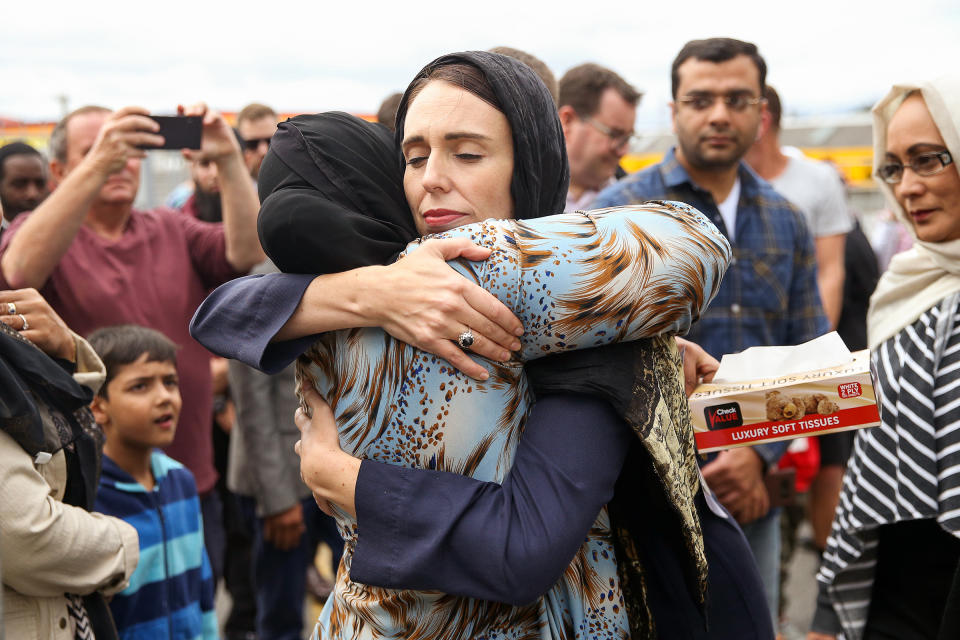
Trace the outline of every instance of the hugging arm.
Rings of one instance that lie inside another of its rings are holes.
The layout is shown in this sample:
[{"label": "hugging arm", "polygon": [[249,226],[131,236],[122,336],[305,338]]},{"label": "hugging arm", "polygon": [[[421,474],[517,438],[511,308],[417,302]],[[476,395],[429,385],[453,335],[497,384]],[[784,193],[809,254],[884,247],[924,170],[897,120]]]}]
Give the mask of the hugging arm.
[{"label": "hugging arm", "polygon": [[322,275],[272,274],[243,277],[217,288],[199,307],[190,325],[191,335],[213,352],[273,374],[294,361],[316,338],[316,334],[346,328],[379,326],[400,340],[444,358],[460,370],[476,378],[487,376],[486,371],[451,342],[469,325],[477,338],[472,350],[479,355],[501,361],[509,359],[509,350],[519,348],[516,336],[523,328],[508,308],[481,287],[457,275],[444,261],[463,255],[470,259],[484,259],[490,252],[462,239],[427,241],[418,253],[388,266],[365,266],[345,272]]},{"label": "hugging arm", "polygon": [[512,309],[525,327],[518,359],[525,362],[550,354],[657,336],[685,333],[714,297],[731,256],[729,243],[701,213],[681,203],[652,202],[642,205],[557,215],[533,220],[490,220],[449,231],[445,236],[467,238],[494,251],[483,263],[454,263],[455,268],[484,287]]},{"label": "hugging arm", "polygon": [[[601,508],[612,496],[621,465],[634,436],[607,402],[586,395],[544,395],[532,409],[512,467],[501,485],[446,472],[406,468],[368,460],[361,461],[353,498],[358,522],[358,537],[351,568],[351,581],[390,588],[442,590],[447,593],[523,605],[542,595],[559,579],[587,535]],[[319,456],[304,443],[302,468],[337,466],[336,458]],[[334,423],[316,424],[322,412],[314,410],[314,428],[336,432]],[[309,485],[313,474],[303,471]]]},{"label": "hugging arm", "polygon": [[310,335],[294,340],[273,342],[272,340],[295,311],[304,292],[312,282],[314,276],[298,274],[261,274],[243,277],[223,284],[211,293],[196,311],[190,325],[191,335],[212,352],[224,357],[237,360],[267,373],[277,373],[292,362],[314,341],[315,337]]}]

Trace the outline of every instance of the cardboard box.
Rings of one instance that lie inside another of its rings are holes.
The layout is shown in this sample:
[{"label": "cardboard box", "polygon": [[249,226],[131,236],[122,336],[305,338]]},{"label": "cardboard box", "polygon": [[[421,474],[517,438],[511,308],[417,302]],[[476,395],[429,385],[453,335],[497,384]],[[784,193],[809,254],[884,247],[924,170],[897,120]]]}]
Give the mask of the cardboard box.
[{"label": "cardboard box", "polygon": [[870,368],[869,349],[852,353],[847,362],[838,365],[754,380],[724,381],[700,385],[689,398],[698,452],[703,453],[741,446],[876,426],[880,423]]}]

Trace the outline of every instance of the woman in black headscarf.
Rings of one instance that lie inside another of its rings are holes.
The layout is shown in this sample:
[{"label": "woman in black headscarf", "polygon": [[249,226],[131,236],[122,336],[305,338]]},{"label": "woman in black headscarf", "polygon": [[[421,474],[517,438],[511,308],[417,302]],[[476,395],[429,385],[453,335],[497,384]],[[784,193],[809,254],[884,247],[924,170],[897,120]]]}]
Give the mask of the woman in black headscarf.
[{"label": "woman in black headscarf", "polygon": [[[628,492],[644,486],[654,496],[650,509],[640,515],[647,537],[656,529],[659,537],[671,529],[680,549],[667,549],[687,558],[688,576],[679,575],[679,587],[694,593],[689,602],[702,602],[703,574],[702,551],[697,554],[698,532],[692,505],[697,486],[690,443],[675,450],[657,445],[650,435],[655,418],[666,419],[673,438],[690,440],[681,393],[674,364],[665,343],[646,342],[620,349],[593,350],[560,356],[565,361],[549,364],[550,358],[542,359],[542,373],[534,377],[543,392],[589,393],[612,403],[645,444],[634,452],[644,463],[633,468],[640,476],[625,479]],[[429,78],[436,70],[464,63],[481,69],[492,87],[493,102],[499,102],[510,123],[515,161],[510,190],[517,218],[532,218],[561,208],[566,185],[565,157],[558,123],[541,115],[547,112],[530,103],[526,76],[499,56],[471,53],[444,57],[427,67],[419,78]],[[315,121],[304,120],[278,134],[273,146],[275,158],[298,176],[294,178],[279,170],[280,180],[261,180],[261,196],[266,195],[261,220],[261,232],[266,250],[277,260],[311,230],[315,236],[318,225],[315,207],[306,204],[307,194],[281,195],[286,189],[310,189],[343,198],[335,168],[311,149],[307,140],[323,127]],[[635,509],[623,509],[622,523],[627,532],[620,541],[620,579],[634,590],[625,595],[634,633],[638,637],[652,632],[642,591],[642,564],[637,547],[642,541]],[[422,585],[403,582],[416,579],[408,572],[397,582],[371,580],[367,582],[399,587],[443,588],[456,593],[454,569],[424,578],[433,584]],[[363,524],[350,575],[361,582],[363,542],[371,525]],[[366,469],[382,469],[384,481],[398,472],[409,472],[407,482],[420,472],[363,461]],[[610,462],[614,469],[611,486],[620,465],[612,453],[607,460],[593,460],[583,451],[588,474],[597,472],[589,467]],[[403,137],[403,124],[411,93],[418,88],[412,85],[401,107],[399,135]],[[555,398],[545,394],[536,407],[548,409]],[[393,222],[379,210],[369,211],[382,222]],[[289,216],[283,224],[274,224],[276,214]],[[589,522],[580,530],[569,526],[581,540]],[[528,433],[534,431],[535,413],[529,418]],[[492,597],[490,591],[470,595]],[[282,199],[288,199],[283,208],[275,205]],[[290,225],[297,219],[305,226]],[[654,372],[658,370],[664,379],[657,379]],[[388,486],[374,481],[370,486]]]}]

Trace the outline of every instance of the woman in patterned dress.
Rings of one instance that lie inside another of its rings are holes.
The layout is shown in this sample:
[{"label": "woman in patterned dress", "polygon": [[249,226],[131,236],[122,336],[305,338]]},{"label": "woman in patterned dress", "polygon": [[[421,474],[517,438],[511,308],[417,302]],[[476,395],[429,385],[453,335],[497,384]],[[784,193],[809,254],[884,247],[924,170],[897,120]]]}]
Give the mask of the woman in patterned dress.
[{"label": "woman in patterned dress", "polygon": [[874,171],[897,216],[916,239],[913,248],[894,257],[879,283],[868,315],[868,334],[882,425],[859,432],[844,481],[842,494],[818,577],[820,594],[809,640],[894,638],[906,640],[960,638],[960,394],[960,307],[960,178],[956,163],[960,152],[960,75],[918,85],[897,85],[874,108]]}]

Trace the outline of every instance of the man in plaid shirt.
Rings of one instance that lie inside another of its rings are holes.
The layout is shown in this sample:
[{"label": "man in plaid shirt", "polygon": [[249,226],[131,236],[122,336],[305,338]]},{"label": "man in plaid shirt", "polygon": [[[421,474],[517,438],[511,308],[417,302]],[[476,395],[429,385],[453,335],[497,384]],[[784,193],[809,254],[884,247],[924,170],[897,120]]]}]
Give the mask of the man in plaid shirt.
[{"label": "man in plaid shirt", "polygon": [[[671,112],[678,143],[660,163],[606,188],[593,203],[595,208],[623,205],[654,199],[680,200],[702,211],[730,240],[734,257],[712,305],[687,336],[716,358],[757,345],[787,345],[805,342],[829,330],[818,293],[815,254],[811,236],[801,213],[741,160],[757,136],[761,119],[766,66],[753,44],[726,38],[713,38],[688,42],[673,62]],[[788,443],[782,442],[723,451],[702,467],[704,478],[727,509],[741,524],[757,559],[772,614],[777,614],[779,558],[779,510],[770,508],[763,477],[785,451]]]}]

